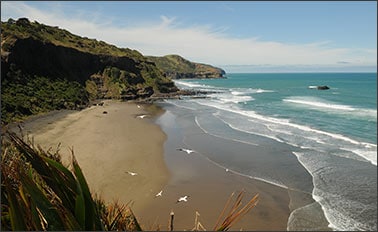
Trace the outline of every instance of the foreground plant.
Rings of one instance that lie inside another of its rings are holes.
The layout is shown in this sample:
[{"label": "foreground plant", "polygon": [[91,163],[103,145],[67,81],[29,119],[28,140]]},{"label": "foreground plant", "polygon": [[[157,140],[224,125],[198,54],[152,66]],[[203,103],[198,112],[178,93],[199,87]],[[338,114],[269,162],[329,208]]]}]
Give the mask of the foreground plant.
[{"label": "foreground plant", "polygon": [[235,224],[246,214],[253,208],[257,205],[259,196],[259,194],[257,194],[253,197],[252,197],[248,203],[243,206],[242,201],[244,197],[245,192],[241,191],[237,196],[228,213],[227,216],[225,216],[223,221],[221,225],[219,225],[221,219],[229,206],[232,199],[235,193],[234,191],[230,196],[221,213],[219,216],[215,226],[214,226],[213,230],[218,231],[226,231],[228,230]]},{"label": "foreground plant", "polygon": [[58,153],[52,153],[43,151],[42,149],[24,141],[15,134],[7,131],[2,138],[1,175],[1,196],[2,200],[1,211],[1,226],[3,230],[107,230],[112,230],[116,229],[127,230],[141,230],[131,210],[116,203],[112,205],[106,206],[104,202],[97,199],[93,199],[84,176],[73,154],[72,155],[72,171],[62,164]]}]

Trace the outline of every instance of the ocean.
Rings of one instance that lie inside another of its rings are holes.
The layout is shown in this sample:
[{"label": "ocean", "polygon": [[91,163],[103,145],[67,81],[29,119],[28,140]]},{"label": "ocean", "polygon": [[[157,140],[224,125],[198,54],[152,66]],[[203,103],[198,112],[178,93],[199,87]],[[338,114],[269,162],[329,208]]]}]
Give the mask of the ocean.
[{"label": "ocean", "polygon": [[[206,91],[203,97],[183,97],[179,100],[166,100],[165,104],[170,114],[186,118],[207,135],[227,141],[231,141],[244,146],[243,151],[211,152],[214,147],[210,144],[203,146],[198,145],[199,136],[185,138],[185,143],[211,161],[235,173],[282,187],[295,192],[310,193],[315,203],[295,206],[295,194],[292,194],[292,211],[288,221],[288,230],[316,230],[316,220],[309,226],[305,219],[320,210],[326,219],[330,228],[334,230],[377,230],[377,73],[242,73],[227,74],[227,79],[202,79],[174,80],[178,88]],[[264,156],[249,155],[248,149],[258,149],[265,151]],[[327,90],[315,89],[322,84],[331,88]]]}]

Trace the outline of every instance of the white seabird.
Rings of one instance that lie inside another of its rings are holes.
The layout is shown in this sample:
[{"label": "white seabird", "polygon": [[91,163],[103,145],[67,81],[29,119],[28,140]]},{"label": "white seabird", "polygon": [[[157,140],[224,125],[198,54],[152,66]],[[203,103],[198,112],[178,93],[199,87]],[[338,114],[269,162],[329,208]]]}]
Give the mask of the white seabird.
[{"label": "white seabird", "polygon": [[161,198],[162,194],[163,191],[161,190],[160,192],[155,195],[155,197],[159,197],[160,196]]},{"label": "white seabird", "polygon": [[141,106],[139,105],[136,106],[139,108],[141,108]]},{"label": "white seabird", "polygon": [[149,115],[140,115],[138,116],[137,117],[137,118],[141,118],[142,119],[148,116]]},{"label": "white seabird", "polygon": [[186,149],[182,148],[178,148],[177,150],[185,152],[188,154],[190,154],[194,152],[194,150]]},{"label": "white seabird", "polygon": [[190,197],[186,195],[184,196],[179,198],[176,203],[182,202],[184,202],[182,201],[187,202],[187,198]]},{"label": "white seabird", "polygon": [[138,173],[128,171],[126,172],[131,175],[132,176],[138,175],[136,174]]}]

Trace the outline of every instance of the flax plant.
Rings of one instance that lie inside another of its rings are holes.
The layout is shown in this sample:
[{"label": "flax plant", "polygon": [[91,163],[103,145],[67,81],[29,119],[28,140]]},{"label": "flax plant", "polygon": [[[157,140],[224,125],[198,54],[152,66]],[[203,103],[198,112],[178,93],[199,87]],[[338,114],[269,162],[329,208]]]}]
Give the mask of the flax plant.
[{"label": "flax plant", "polygon": [[122,206],[116,203],[106,207],[102,200],[93,199],[86,181],[81,169],[78,164],[72,152],[72,172],[60,162],[60,157],[55,153],[45,152],[40,148],[26,142],[15,134],[10,132],[5,132],[2,137],[1,176],[1,196],[2,200],[1,211],[1,226],[2,230],[96,230],[112,230],[116,229],[127,230],[141,230],[141,229],[132,212],[126,206]]},{"label": "flax plant", "polygon": [[230,208],[228,214],[224,218],[224,219],[221,225],[220,222],[231,202],[235,194],[235,191],[231,194],[222,211],[218,218],[218,219],[213,229],[215,231],[226,231],[228,230],[235,224],[246,214],[253,208],[257,205],[258,201],[259,195],[257,194],[248,201],[243,207],[242,202],[242,198],[243,200],[245,192],[241,191],[237,196],[234,202]]}]

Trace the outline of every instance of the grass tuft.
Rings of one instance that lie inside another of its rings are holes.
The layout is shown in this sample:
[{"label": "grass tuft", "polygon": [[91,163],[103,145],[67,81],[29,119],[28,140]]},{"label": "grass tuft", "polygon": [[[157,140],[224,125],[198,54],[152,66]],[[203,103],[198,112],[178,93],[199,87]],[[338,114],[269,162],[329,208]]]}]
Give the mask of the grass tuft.
[{"label": "grass tuft", "polygon": [[245,191],[240,191],[229,210],[227,216],[225,216],[223,221],[221,225],[219,225],[221,219],[229,206],[231,201],[234,196],[235,192],[233,192],[230,196],[221,213],[218,218],[217,222],[213,229],[215,231],[226,231],[228,230],[235,224],[246,214],[253,208],[257,205],[258,201],[259,195],[257,194],[253,197],[243,206],[241,202],[244,197]]}]

